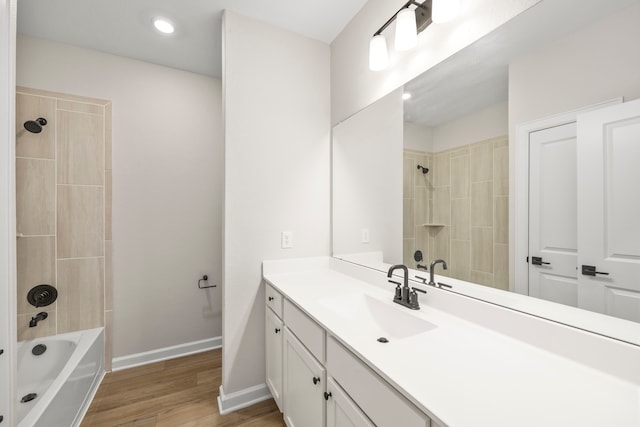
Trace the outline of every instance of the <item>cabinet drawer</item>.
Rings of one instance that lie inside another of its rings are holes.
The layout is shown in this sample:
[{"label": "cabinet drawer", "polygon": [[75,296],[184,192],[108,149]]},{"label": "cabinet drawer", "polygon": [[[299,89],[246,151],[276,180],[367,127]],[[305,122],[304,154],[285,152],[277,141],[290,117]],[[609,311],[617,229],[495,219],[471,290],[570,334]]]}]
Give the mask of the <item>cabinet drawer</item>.
[{"label": "cabinet drawer", "polygon": [[328,374],[332,376],[352,399],[373,422],[377,427],[429,427],[430,419],[423,413],[349,351],[337,342],[334,338],[330,337],[327,341],[327,360],[326,365]]},{"label": "cabinet drawer", "polygon": [[268,284],[265,284],[265,304],[269,307],[275,312],[278,317],[282,318],[282,303],[283,299],[281,294]]},{"label": "cabinet drawer", "polygon": [[327,377],[327,394],[325,394],[327,419],[327,427],[375,427],[351,399],[331,377]]},{"label": "cabinet drawer", "polygon": [[324,363],[325,335],[324,329],[289,301],[285,299],[284,304],[284,321],[286,325],[313,355],[319,362]]}]

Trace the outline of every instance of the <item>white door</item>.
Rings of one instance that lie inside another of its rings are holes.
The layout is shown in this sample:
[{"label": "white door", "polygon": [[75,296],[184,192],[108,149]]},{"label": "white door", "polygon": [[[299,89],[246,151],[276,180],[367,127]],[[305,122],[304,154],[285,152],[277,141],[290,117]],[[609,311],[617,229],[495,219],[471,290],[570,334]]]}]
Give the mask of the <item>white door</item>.
[{"label": "white door", "polygon": [[326,411],[327,415],[327,427],[374,427],[374,425],[364,414],[360,409],[338,385],[333,378],[329,377],[327,381],[327,390],[324,396],[327,403]]},{"label": "white door", "polygon": [[270,308],[266,308],[266,325],[265,329],[266,351],[266,382],[281,413],[283,408],[282,403],[283,362],[283,323]]},{"label": "white door", "polygon": [[572,306],[578,306],[577,256],[577,229],[576,222],[577,212],[576,131],[576,122],[529,133],[530,166],[529,171],[529,285],[529,295],[540,298]]},{"label": "white door", "polygon": [[583,308],[634,321],[640,322],[640,99],[584,114],[578,117],[578,148],[577,152],[579,184],[578,189],[578,265],[582,287],[579,305]]},{"label": "white door", "polygon": [[325,427],[325,401],[323,393],[325,392],[325,370],[287,327],[285,327],[284,344],[284,390],[285,420],[288,427]]}]

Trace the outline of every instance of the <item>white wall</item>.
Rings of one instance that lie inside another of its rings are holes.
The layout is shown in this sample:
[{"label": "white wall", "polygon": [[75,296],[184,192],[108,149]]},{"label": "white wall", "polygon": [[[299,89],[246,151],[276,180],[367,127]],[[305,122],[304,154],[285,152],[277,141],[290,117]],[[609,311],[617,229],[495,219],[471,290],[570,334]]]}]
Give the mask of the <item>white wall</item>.
[{"label": "white wall", "polygon": [[[334,185],[332,190],[333,208],[333,252],[337,255],[377,251],[382,251],[386,263],[402,259],[402,213],[403,203],[401,190],[403,183],[402,167],[403,157],[403,109],[402,90],[397,90],[333,128],[332,168]],[[362,229],[369,229],[370,243],[362,243]]]},{"label": "white wall", "polygon": [[449,23],[432,25],[420,34],[417,47],[407,52],[396,52],[393,48],[393,25],[383,33],[387,38],[390,56],[390,65],[387,70],[375,72],[368,70],[368,51],[369,41],[375,31],[404,4],[405,0],[369,0],[331,45],[331,89],[332,123],[336,124],[407,82],[493,30],[520,13],[539,2],[541,0],[462,0],[463,9],[461,15]]},{"label": "white wall", "polygon": [[[511,63],[509,69],[509,130],[510,152],[509,181],[515,183],[516,161],[516,128],[519,124],[623,96],[626,101],[640,97],[640,49],[637,44],[640,39],[640,3],[618,12],[557,41],[549,46],[522,56]],[[515,207],[518,202],[518,196],[515,192],[515,185],[510,185],[510,241],[515,243]],[[515,269],[514,248],[511,246],[510,271],[512,283]]]},{"label": "white wall", "polygon": [[404,139],[403,146],[404,149],[408,149],[426,152],[433,152],[433,128],[410,122],[404,122],[403,139]]},{"label": "white wall", "polygon": [[496,137],[508,134],[508,102],[504,101],[446,123],[440,125],[433,128],[433,152],[437,152],[470,144]]},{"label": "white wall", "polygon": [[[225,182],[223,356],[223,389],[226,395],[264,383],[264,290],[261,284],[261,261],[268,259],[330,255],[330,153],[329,46],[324,44],[227,11],[223,20],[223,65],[225,148]],[[280,249],[280,232],[293,231],[294,248]]]},{"label": "white wall", "polygon": [[117,357],[213,337],[221,335],[221,288],[200,291],[195,284],[202,274],[208,274],[212,283],[221,283],[221,239],[223,146],[221,132],[221,81],[208,77],[98,52],[26,37],[18,37],[17,84],[24,86],[105,99],[113,101],[113,256],[114,310],[113,353]]},{"label": "white wall", "polygon": [[3,425],[14,425],[14,392],[16,385],[16,365],[15,361],[16,341],[16,282],[15,195],[15,57],[16,0],[0,0],[0,349],[3,353],[0,357],[0,416],[4,417]]}]

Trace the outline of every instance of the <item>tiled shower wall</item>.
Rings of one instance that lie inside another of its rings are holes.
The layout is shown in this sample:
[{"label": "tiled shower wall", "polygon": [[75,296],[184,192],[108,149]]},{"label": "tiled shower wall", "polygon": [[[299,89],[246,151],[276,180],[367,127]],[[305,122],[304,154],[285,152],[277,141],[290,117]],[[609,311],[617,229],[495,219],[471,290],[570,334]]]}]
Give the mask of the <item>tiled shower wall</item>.
[{"label": "tiled shower wall", "polygon": [[[18,339],[23,340],[104,326],[106,326],[106,363],[110,364],[110,340],[112,313],[111,252],[111,102],[23,88],[17,88],[16,154],[17,250]],[[26,297],[29,290],[37,284],[51,284],[58,289],[58,299],[53,305],[37,308],[28,303]],[[28,133],[23,126],[24,121],[44,117],[48,122],[38,134]],[[35,327],[29,328],[29,320],[40,311],[45,311],[50,315]]]},{"label": "tiled shower wall", "polygon": [[425,152],[405,149],[403,153],[403,264],[415,267],[414,255],[415,251],[421,250],[424,260],[421,264],[429,263],[429,226],[424,224],[432,223],[433,186],[431,173],[425,174],[418,169],[418,165],[432,169],[432,155]]},{"label": "tiled shower wall", "polygon": [[[427,192],[429,202],[426,217],[433,226],[424,227],[429,238],[425,258],[426,262],[439,258],[446,260],[449,267],[447,271],[439,269],[438,274],[508,290],[508,138],[503,136],[432,154],[422,153],[427,157],[431,156],[430,178],[425,181],[432,184],[431,193]],[[412,247],[405,234],[404,262],[414,267],[413,248],[425,247],[425,237],[416,226],[414,237],[416,244]],[[413,151],[405,150],[405,171],[408,164],[408,156],[418,156]],[[409,207],[409,199],[405,199],[405,209]],[[416,214],[415,206],[420,204],[414,202],[413,213]],[[405,223],[412,220],[405,215]]]}]

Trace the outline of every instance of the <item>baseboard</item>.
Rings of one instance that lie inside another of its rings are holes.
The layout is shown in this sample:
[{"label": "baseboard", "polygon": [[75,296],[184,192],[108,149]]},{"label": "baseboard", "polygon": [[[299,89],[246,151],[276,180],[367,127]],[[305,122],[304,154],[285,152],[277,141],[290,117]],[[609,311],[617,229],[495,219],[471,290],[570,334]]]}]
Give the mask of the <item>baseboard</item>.
[{"label": "baseboard", "polygon": [[178,345],[130,355],[113,358],[112,363],[112,371],[117,371],[156,362],[172,359],[202,352],[220,348],[222,347],[222,337],[216,337],[212,338]]},{"label": "baseboard", "polygon": [[222,386],[220,386],[218,400],[219,411],[222,416],[235,411],[252,405],[259,402],[272,398],[272,396],[266,384],[261,384],[256,386],[248,388],[229,394],[225,394]]}]

